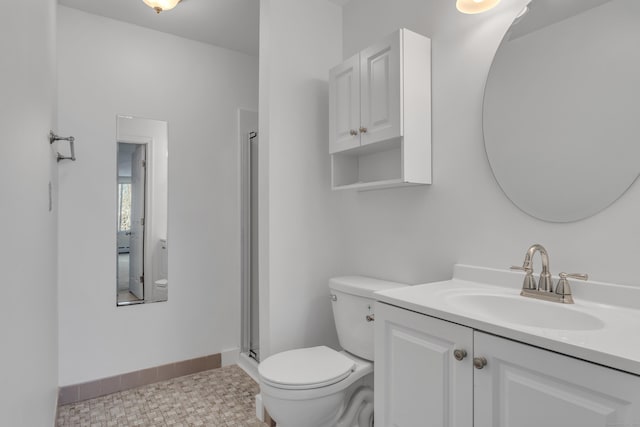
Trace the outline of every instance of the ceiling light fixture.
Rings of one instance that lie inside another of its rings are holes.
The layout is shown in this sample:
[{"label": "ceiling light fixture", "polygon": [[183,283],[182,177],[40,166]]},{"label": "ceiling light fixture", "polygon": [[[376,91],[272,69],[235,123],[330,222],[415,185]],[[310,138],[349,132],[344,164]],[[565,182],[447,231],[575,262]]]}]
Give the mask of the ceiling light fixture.
[{"label": "ceiling light fixture", "polygon": [[500,0],[457,0],[456,4],[456,8],[461,12],[467,14],[475,14],[484,12],[489,10],[493,8],[498,4]]},{"label": "ceiling light fixture", "polygon": [[174,8],[182,0],[143,0],[145,4],[146,4],[153,9],[159,14],[160,12],[170,10]]}]

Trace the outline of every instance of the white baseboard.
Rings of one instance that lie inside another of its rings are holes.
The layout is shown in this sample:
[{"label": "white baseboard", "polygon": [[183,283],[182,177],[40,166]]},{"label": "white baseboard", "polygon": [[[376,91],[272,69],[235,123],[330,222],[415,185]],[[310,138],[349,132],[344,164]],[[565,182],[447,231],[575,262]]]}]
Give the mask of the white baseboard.
[{"label": "white baseboard", "polygon": [[242,368],[256,383],[259,383],[258,364],[255,360],[250,358],[247,354],[241,353],[237,362],[238,366]]},{"label": "white baseboard", "polygon": [[221,365],[222,367],[231,365],[238,364],[239,357],[240,353],[240,349],[238,348],[234,348],[236,349],[231,349],[222,351],[221,354]]},{"label": "white baseboard", "polygon": [[255,397],[256,413],[256,417],[262,422],[264,422],[264,408],[263,406],[261,394],[257,394]]},{"label": "white baseboard", "polygon": [[53,427],[56,427],[58,424],[57,420],[59,415],[59,387],[57,387],[56,390],[56,396],[55,400],[56,404],[55,405],[54,418]]}]

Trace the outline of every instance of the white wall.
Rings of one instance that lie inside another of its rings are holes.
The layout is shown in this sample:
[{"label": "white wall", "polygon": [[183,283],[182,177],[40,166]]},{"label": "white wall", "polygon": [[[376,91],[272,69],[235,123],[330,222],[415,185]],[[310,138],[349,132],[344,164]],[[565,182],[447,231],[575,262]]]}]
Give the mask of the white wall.
[{"label": "white wall", "polygon": [[48,187],[51,181],[54,199],[57,187],[55,152],[49,144],[48,131],[55,128],[55,0],[25,0],[4,3],[0,19],[0,126],[2,131],[0,180],[2,243],[0,250],[3,280],[0,319],[1,364],[0,371],[0,424],[8,426],[40,426],[53,425],[57,395],[57,351],[56,228],[57,204],[54,200],[53,210],[49,211]]},{"label": "white wall", "polygon": [[557,224],[536,220],[517,209],[501,191],[490,170],[485,153],[482,132],[482,99],[486,77],[494,54],[505,31],[526,0],[502,1],[494,11],[479,15],[464,15],[456,11],[453,1],[435,0],[352,0],[343,10],[344,58],[400,27],[406,27],[432,38],[433,134],[433,185],[426,187],[377,191],[350,194],[341,207],[346,226],[345,245],[349,268],[355,273],[365,273],[389,279],[417,283],[450,278],[454,262],[501,268],[521,263],[526,249],[533,243],[542,243],[550,252],[552,272],[586,272],[594,279],[635,285],[639,283],[636,268],[640,254],[637,238],[640,233],[640,184],[634,184],[626,194],[611,207],[593,217],[575,223]]},{"label": "white wall", "polygon": [[[236,132],[237,107],[257,108],[257,58],[59,6],[58,10],[59,90],[59,125],[61,132],[75,135],[77,161],[60,169],[59,261],[60,339],[60,385],[69,385],[239,347],[240,323],[240,289],[238,173],[239,156]],[[169,302],[116,308],[115,280],[116,214],[116,113],[168,121],[169,134]]]},{"label": "white wall", "polygon": [[342,60],[341,8],[324,0],[261,0],[260,39],[260,113],[259,121],[260,197],[260,336],[262,357],[290,348],[323,344],[338,345],[328,296],[327,279],[340,271],[341,257],[339,217],[335,209],[339,196],[330,192],[330,168],[328,152],[328,69]]}]

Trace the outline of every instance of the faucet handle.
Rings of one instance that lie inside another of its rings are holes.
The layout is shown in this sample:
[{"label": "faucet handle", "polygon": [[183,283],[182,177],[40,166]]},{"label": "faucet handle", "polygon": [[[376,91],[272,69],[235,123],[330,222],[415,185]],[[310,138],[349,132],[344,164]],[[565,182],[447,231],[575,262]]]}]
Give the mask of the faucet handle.
[{"label": "faucet handle", "polygon": [[522,290],[536,290],[537,288],[535,281],[532,274],[534,270],[530,266],[525,264],[526,265],[521,267],[519,266],[511,266],[511,269],[514,270],[524,271],[526,274],[523,283]]},{"label": "faucet handle", "polygon": [[588,280],[588,274],[576,273],[568,273],[561,272],[559,275],[560,279],[572,278],[585,281]]},{"label": "faucet handle", "polygon": [[526,272],[527,274],[531,274],[533,271],[534,270],[530,267],[518,266],[511,266],[510,269],[513,270],[517,270]]},{"label": "faucet handle", "polygon": [[569,283],[567,278],[572,278],[585,281],[589,279],[587,274],[573,273],[568,273],[562,272],[558,274],[560,278],[556,286],[555,293],[562,297],[563,302],[568,303],[573,303],[573,300]]}]

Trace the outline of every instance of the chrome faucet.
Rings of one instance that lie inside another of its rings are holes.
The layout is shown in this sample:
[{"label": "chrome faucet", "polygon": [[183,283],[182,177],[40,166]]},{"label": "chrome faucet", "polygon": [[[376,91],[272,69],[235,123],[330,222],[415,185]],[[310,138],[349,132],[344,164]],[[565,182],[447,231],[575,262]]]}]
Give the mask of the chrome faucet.
[{"label": "chrome faucet", "polygon": [[528,265],[532,270],[532,260],[536,252],[540,253],[542,265],[542,269],[537,288],[538,291],[553,292],[553,283],[549,268],[549,258],[548,253],[542,245],[538,244],[533,244],[527,251],[525,256],[524,265]]},{"label": "chrome faucet", "polygon": [[[564,303],[573,303],[571,292],[567,277],[583,280],[588,280],[587,274],[574,274],[560,273],[560,279],[554,293],[553,281],[549,268],[549,258],[548,253],[542,245],[534,244],[527,250],[524,262],[522,267],[512,266],[511,269],[524,271],[526,273],[523,284],[521,294],[523,296]],[[537,286],[533,274],[532,260],[536,252],[540,252],[542,264],[542,269]]]}]

